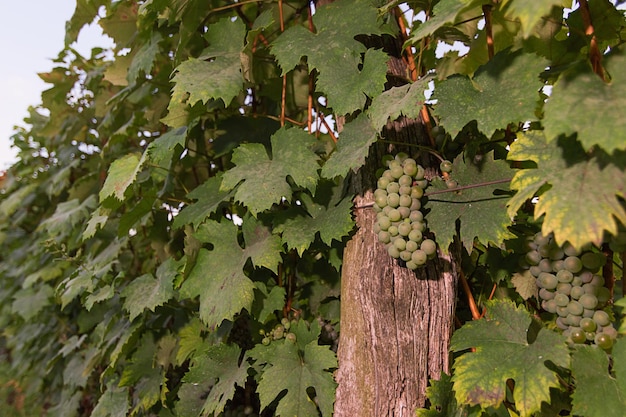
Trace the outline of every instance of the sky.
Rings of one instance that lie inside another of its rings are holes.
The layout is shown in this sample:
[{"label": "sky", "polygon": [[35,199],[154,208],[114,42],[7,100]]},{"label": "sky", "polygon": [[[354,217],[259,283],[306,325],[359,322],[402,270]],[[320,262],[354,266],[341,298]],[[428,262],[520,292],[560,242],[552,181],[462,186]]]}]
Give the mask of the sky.
[{"label": "sky", "polygon": [[[3,21],[0,27],[0,108],[0,170],[6,169],[15,159],[16,152],[10,148],[14,125],[25,126],[23,120],[28,114],[28,107],[40,105],[42,92],[50,87],[37,76],[37,73],[50,71],[54,66],[53,60],[64,47],[65,24],[72,16],[75,6],[75,0],[28,0],[20,1],[3,2]],[[98,25],[94,24],[83,29],[79,36],[78,43],[72,46],[83,56],[89,56],[92,46],[111,46],[110,38],[104,37]]]}]

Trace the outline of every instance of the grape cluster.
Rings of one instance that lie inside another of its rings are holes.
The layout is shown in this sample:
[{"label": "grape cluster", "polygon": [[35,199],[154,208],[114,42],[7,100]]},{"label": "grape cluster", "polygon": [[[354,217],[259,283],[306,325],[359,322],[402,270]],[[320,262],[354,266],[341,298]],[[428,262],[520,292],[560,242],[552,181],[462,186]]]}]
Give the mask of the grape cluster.
[{"label": "grape cluster", "polygon": [[295,343],[296,339],[296,334],[289,332],[292,322],[287,318],[283,318],[280,324],[278,324],[269,332],[267,332],[263,329],[260,330],[260,334],[263,336],[262,343],[264,345],[269,345],[273,340],[277,340],[284,339],[293,343]]},{"label": "grape cluster", "polygon": [[604,349],[610,349],[617,334],[608,313],[603,310],[611,296],[609,291],[604,285],[604,278],[598,272],[607,260],[603,254],[592,251],[590,247],[579,251],[568,243],[561,247],[557,245],[551,236],[543,236],[538,232],[529,243],[530,250],[524,257],[531,273],[536,279],[541,307],[546,311],[557,315],[556,324],[573,343],[581,343],[592,342]]},{"label": "grape cluster", "polygon": [[375,225],[375,230],[380,241],[385,245],[390,256],[405,262],[407,268],[414,270],[425,265],[428,259],[434,257],[436,253],[436,245],[434,241],[423,237],[426,227],[421,207],[421,198],[428,183],[424,176],[424,168],[417,164],[415,160],[402,153],[398,153],[395,157],[387,156],[383,159],[383,163],[387,168],[378,179],[377,188],[374,193],[375,200],[374,209],[377,213],[377,221]]}]

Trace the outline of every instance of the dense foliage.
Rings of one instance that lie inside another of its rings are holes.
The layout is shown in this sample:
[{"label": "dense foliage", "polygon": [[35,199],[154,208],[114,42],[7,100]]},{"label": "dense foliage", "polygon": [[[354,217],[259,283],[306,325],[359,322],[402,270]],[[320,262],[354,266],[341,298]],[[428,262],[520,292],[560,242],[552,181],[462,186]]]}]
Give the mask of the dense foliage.
[{"label": "dense foliage", "polygon": [[[21,159],[5,173],[0,198],[0,398],[3,416],[222,416],[232,415],[329,416],[333,413],[343,247],[353,231],[351,178],[365,162],[372,144],[384,142],[383,126],[398,118],[422,118],[432,147],[413,147],[412,158],[429,158],[442,169],[428,173],[422,209],[427,227],[440,252],[458,243],[463,251],[461,281],[466,289],[456,315],[460,327],[452,338],[453,374],[432,382],[423,416],[487,415],[620,417],[626,407],[626,343],[619,337],[623,304],[619,290],[626,249],[626,128],[622,109],[626,107],[626,20],[620,1],[416,0],[404,3],[361,0],[318,1],[78,0],[75,13],[67,25],[65,46],[51,71],[40,75],[51,86],[12,139]],[[112,51],[95,48],[88,58],[71,49],[82,27],[96,20],[116,44]],[[565,250],[594,254],[595,264],[565,260]],[[592,338],[576,330],[599,310]],[[595,278],[582,307],[582,273]],[[404,65],[405,75],[390,73],[390,61]],[[565,311],[547,302],[558,297]],[[580,291],[570,283],[581,273]]]}]

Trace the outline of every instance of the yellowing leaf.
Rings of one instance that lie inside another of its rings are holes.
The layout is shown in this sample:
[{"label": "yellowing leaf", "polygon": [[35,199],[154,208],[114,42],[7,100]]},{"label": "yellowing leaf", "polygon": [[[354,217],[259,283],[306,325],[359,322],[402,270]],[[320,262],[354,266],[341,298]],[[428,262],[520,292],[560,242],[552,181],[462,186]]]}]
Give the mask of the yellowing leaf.
[{"label": "yellowing leaf", "polygon": [[145,152],[143,156],[137,153],[132,153],[115,160],[110,166],[106,180],[99,194],[100,202],[111,196],[123,202],[125,190],[135,181],[137,175],[140,171],[145,159]]}]

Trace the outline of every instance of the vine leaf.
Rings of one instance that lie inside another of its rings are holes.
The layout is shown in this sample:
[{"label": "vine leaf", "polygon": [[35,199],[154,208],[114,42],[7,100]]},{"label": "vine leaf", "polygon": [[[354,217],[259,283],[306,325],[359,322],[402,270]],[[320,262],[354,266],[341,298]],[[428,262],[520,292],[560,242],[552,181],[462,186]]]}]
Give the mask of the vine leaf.
[{"label": "vine leaf", "polygon": [[178,274],[178,270],[183,262],[176,262],[173,258],[169,258],[157,269],[156,278],[149,274],[145,274],[133,280],[122,290],[121,295],[125,299],[124,304],[124,309],[129,312],[131,322],[146,309],[154,311],[157,306],[160,306],[174,297],[175,293],[173,283]]},{"label": "vine leaf", "polygon": [[538,75],[547,65],[546,60],[533,54],[523,53],[522,51],[512,52],[505,50],[495,55],[493,59],[477,70],[473,78],[459,75],[451,77],[436,84],[432,99],[439,100],[434,107],[435,113],[441,117],[441,123],[453,137],[470,121],[477,120],[479,129],[490,138],[496,130],[506,128],[509,123],[517,123],[536,119],[535,110],[539,97],[538,91],[542,88],[543,84]]},{"label": "vine leaf", "polygon": [[475,352],[466,352],[456,360],[453,378],[457,401],[463,404],[478,405],[484,408],[491,406],[496,407],[504,401],[506,396],[506,383],[508,379],[514,380],[515,384],[513,395],[516,407],[522,417],[529,416],[541,409],[541,402],[550,400],[550,387],[559,387],[558,375],[546,366],[549,361],[558,366],[565,367],[569,366],[569,352],[565,340],[561,335],[543,328],[535,329],[531,316],[524,308],[515,306],[512,301],[489,301],[485,318],[467,323],[454,333],[451,342],[451,349],[454,353],[475,347]]},{"label": "vine leaf", "polygon": [[626,370],[624,364],[626,360],[626,344],[622,339],[618,339],[611,350],[614,358],[613,365],[614,376],[609,373],[609,359],[606,353],[595,346],[578,346],[572,356],[572,373],[576,382],[576,388],[572,396],[572,414],[590,417],[621,417],[626,406]]},{"label": "vine leaf", "polygon": [[[259,380],[258,391],[262,409],[266,407],[276,399],[282,392],[287,391],[280,399],[276,411],[276,415],[284,416],[317,417],[320,412],[323,417],[332,415],[336,384],[329,370],[337,367],[337,361],[334,353],[326,346],[320,346],[317,341],[320,331],[319,325],[314,321],[309,330],[305,321],[299,321],[289,330],[296,335],[296,343],[285,340],[274,341],[268,346],[259,345],[250,352],[250,356],[257,361],[255,366],[261,365],[263,369]],[[306,391],[311,387],[315,389],[315,403]]]},{"label": "vine leaf", "polygon": [[135,414],[137,410],[142,408],[146,410],[156,403],[161,398],[161,388],[166,386],[165,376],[160,366],[155,366],[155,359],[157,351],[157,346],[153,339],[153,335],[148,333],[138,342],[138,347],[129,362],[125,365],[119,384],[120,387],[133,387],[134,395],[138,400],[132,414]]},{"label": "vine leaf", "polygon": [[313,22],[316,29],[315,34],[303,26],[294,26],[288,29],[272,43],[272,50],[284,74],[298,65],[305,54],[310,72],[315,69],[319,72],[318,87],[327,96],[329,105],[340,115],[362,108],[367,95],[372,96],[382,92],[386,78],[386,58],[381,51],[368,51],[363,62],[363,70],[359,70],[362,53],[366,52],[365,46],[353,38],[359,34],[374,35],[381,34],[376,7],[368,1],[350,1],[342,0],[319,7],[313,17]]},{"label": "vine leaf", "polygon": [[271,137],[271,158],[263,145],[255,143],[243,144],[233,151],[232,162],[237,165],[224,173],[220,191],[230,191],[237,186],[234,196],[236,200],[247,206],[251,213],[256,216],[260,212],[270,208],[274,203],[278,203],[284,198],[290,199],[292,195],[292,187],[287,181],[288,175],[296,185],[303,187],[313,192],[318,180],[318,156],[309,148],[313,143],[313,138],[303,130],[294,128],[290,129],[282,128]]},{"label": "vine leaf", "polygon": [[331,179],[338,176],[345,177],[350,170],[357,171],[365,162],[370,146],[377,140],[377,132],[373,127],[365,115],[361,114],[355,119],[345,125],[336,149],[325,163],[321,172],[321,177]]},{"label": "vine leaf", "polygon": [[543,17],[549,15],[553,7],[562,7],[563,3],[561,0],[551,0],[539,2],[528,2],[524,0],[509,0],[504,7],[504,13],[506,17],[520,20],[522,31],[524,38],[527,38],[531,35],[537,24],[541,22]]},{"label": "vine leaf", "polygon": [[265,267],[275,272],[280,259],[281,247],[280,237],[272,235],[268,228],[259,223],[251,215],[243,219],[243,233],[245,249],[240,246],[238,240],[238,227],[231,222],[226,221],[222,223],[209,220],[199,226],[194,236],[200,241],[213,244],[214,248],[210,251],[204,248],[199,249],[196,262],[189,275],[180,288],[181,296],[192,298],[200,296],[200,319],[211,328],[215,328],[225,319],[231,319],[244,308],[250,310],[254,296],[254,284],[245,274],[243,269],[249,258],[256,267]]},{"label": "vine leaf", "polygon": [[513,217],[525,201],[538,194],[539,198],[534,209],[535,219],[545,215],[541,232],[545,235],[553,233],[558,244],[562,244],[567,241],[579,248],[590,242],[601,245],[605,230],[614,235],[617,231],[616,218],[626,225],[626,211],[617,196],[626,197],[626,154],[609,160],[603,152],[597,152],[590,157],[573,138],[563,138],[558,141],[548,141],[542,132],[533,131],[518,135],[517,139],[511,146],[508,159],[515,161],[533,161],[537,168],[527,167],[518,171],[511,182],[511,189],[518,190],[508,203],[508,214]]},{"label": "vine leaf", "polygon": [[124,194],[126,190],[135,180],[137,175],[140,171],[145,159],[145,153],[141,156],[137,153],[130,153],[114,161],[109,168],[108,174],[104,184],[99,193],[100,202],[112,196],[120,201],[124,201]]},{"label": "vine leaf", "polygon": [[605,68],[612,78],[609,83],[603,82],[591,69],[586,63],[576,66],[572,71],[562,75],[555,84],[550,97],[545,106],[545,116],[543,123],[548,141],[553,141],[562,134],[569,135],[576,134],[586,151],[597,145],[601,147],[609,153],[626,149],[626,122],[621,111],[626,105],[626,75],[623,70],[626,65],[626,54],[621,52],[606,59]]},{"label": "vine leaf", "polygon": [[416,413],[417,417],[451,417],[460,415],[459,410],[455,396],[452,379],[448,374],[442,372],[440,380],[431,379],[429,385],[426,389],[426,394],[431,406],[427,409],[423,408],[417,410]]},{"label": "vine leaf", "polygon": [[186,197],[197,200],[197,202],[189,204],[175,217],[172,227],[177,228],[184,226],[186,224],[191,224],[196,226],[203,222],[209,215],[216,212],[221,203],[230,199],[233,193],[232,191],[221,191],[220,188],[222,181],[222,172],[210,178],[190,192]]},{"label": "vine leaf", "polygon": [[393,87],[374,98],[370,107],[366,113],[371,120],[373,127],[378,130],[382,129],[389,119],[393,121],[403,115],[409,118],[418,118],[421,108],[425,100],[424,92],[428,87],[428,83],[431,77],[424,77],[416,82],[399,87]]},{"label": "vine leaf", "polygon": [[302,194],[299,199],[304,207],[296,206],[278,216],[275,225],[274,232],[282,234],[282,241],[287,244],[289,249],[296,249],[300,256],[306,250],[315,239],[316,235],[319,233],[321,240],[330,247],[333,239],[339,241],[353,229],[355,223],[352,217],[352,200],[343,196],[343,184],[336,185],[329,181],[320,182],[315,198],[311,198],[308,194]]},{"label": "vine leaf", "polygon": [[241,354],[241,349],[235,345],[228,345],[223,343],[206,347],[199,352],[193,359],[190,369],[183,378],[183,383],[179,392],[180,400],[177,407],[180,415],[219,415],[224,409],[225,405],[234,395],[236,386],[244,387],[248,369],[246,357],[240,360]]},{"label": "vine leaf", "polygon": [[126,417],[128,412],[129,406],[128,397],[129,393],[127,388],[117,386],[113,383],[107,384],[107,389],[98,400],[98,402],[90,415],[93,417]]},{"label": "vine leaf", "polygon": [[[484,244],[493,243],[498,246],[506,239],[513,236],[507,228],[512,222],[505,210],[509,195],[505,191],[509,189],[507,184],[498,183],[452,192],[447,192],[430,196],[425,204],[425,208],[429,210],[427,215],[428,227],[435,234],[436,239],[442,250],[446,251],[457,233],[456,220],[460,221],[460,237],[463,244],[470,253],[475,237]],[[483,156],[481,163],[477,165],[469,161],[464,161],[463,155],[459,155],[453,162],[453,167],[451,177],[458,182],[458,186],[462,186],[485,183],[513,178],[513,171],[504,160],[494,160],[492,152]],[[431,185],[425,192],[442,191],[448,189],[444,181],[438,177],[430,181]]]},{"label": "vine leaf", "polygon": [[241,71],[241,55],[246,30],[245,26],[240,19],[224,18],[208,26],[205,38],[211,45],[204,50],[199,58],[191,58],[183,62],[175,69],[176,73],[172,80],[175,84],[168,110],[176,114],[188,104],[192,106],[199,101],[206,103],[213,99],[222,99],[227,106],[238,93],[243,89],[243,79]]},{"label": "vine leaf", "polygon": [[526,270],[522,273],[518,272],[514,273],[511,282],[520,296],[525,300],[529,299],[529,298],[538,296],[538,291],[536,282],[536,278],[531,274],[529,270]]}]

